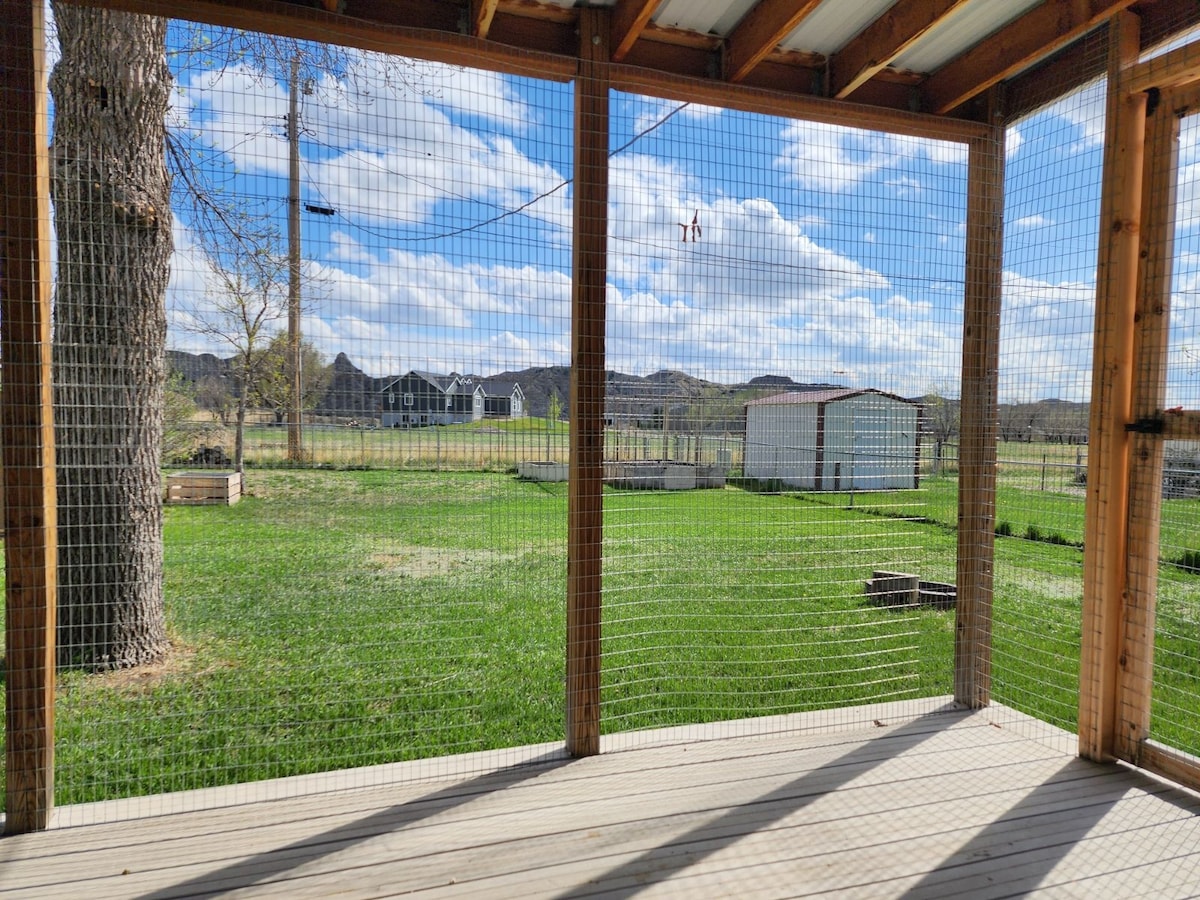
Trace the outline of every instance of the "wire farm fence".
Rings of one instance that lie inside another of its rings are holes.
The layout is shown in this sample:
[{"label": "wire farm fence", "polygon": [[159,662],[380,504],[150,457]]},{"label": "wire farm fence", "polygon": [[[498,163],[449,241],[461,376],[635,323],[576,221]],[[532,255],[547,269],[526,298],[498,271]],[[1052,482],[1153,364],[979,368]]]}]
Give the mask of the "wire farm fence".
[{"label": "wire farm fence", "polygon": [[[926,524],[928,479],[943,481],[920,456],[923,397],[958,398],[963,245],[955,226],[964,218],[966,165],[961,146],[616,94],[611,142],[619,146],[648,121],[661,123],[611,163],[609,253],[608,368],[604,413],[609,423],[606,474],[602,727],[620,747],[655,738],[630,729],[707,722],[700,734],[726,734],[746,717],[944,694],[951,690],[950,614],[917,585],[954,582],[953,536]],[[899,574],[912,592],[867,589],[884,572]]]},{"label": "wire farm fence", "polygon": [[[602,422],[601,727],[610,747],[639,747],[664,726],[690,726],[689,735],[735,734],[747,718],[826,709],[832,723],[894,699],[932,710],[955,690],[956,592],[994,558],[981,534],[962,542],[959,493],[995,474],[995,583],[990,630],[995,700],[1070,729],[1077,716],[1086,416],[1095,279],[1103,89],[1094,85],[1016,124],[988,185],[969,184],[969,151],[957,131],[916,138],[597,90],[607,104],[607,196],[584,198],[606,210],[603,322],[584,323],[600,338],[606,373],[598,401],[572,391],[572,241],[582,224],[572,128],[575,86],[170,23],[163,38],[173,89],[162,111],[173,179],[170,269],[162,327],[170,375],[160,383],[163,448],[137,475],[169,501],[151,536],[102,544],[93,527],[117,501],[93,489],[63,493],[66,585],[123,587],[125,575],[97,575],[96,558],[121,550],[144,567],[133,581],[163,587],[144,665],[105,654],[84,627],[63,641],[56,718],[59,804],[173,793],[153,810],[217,803],[214,794],[177,792],[231,785],[220,801],[257,799],[265,779],[313,774],[306,791],[436,775],[439,756],[505,748],[523,762],[563,736],[571,494],[566,473],[579,462],[581,421]],[[972,197],[1002,190],[1007,202],[997,467],[959,422],[991,414],[964,405],[962,349],[967,282],[987,265],[971,247]],[[1192,497],[1166,499],[1154,736],[1195,753],[1191,520]],[[78,415],[60,421],[66,484],[95,470],[104,489],[134,473],[87,457],[123,404],[91,399],[85,370],[57,384]],[[113,296],[69,290],[89,283],[86,258],[116,240],[104,206],[89,237],[58,224],[58,306],[87,323]],[[128,336],[118,321],[98,335],[58,329],[56,350],[96,365]],[[74,97],[55,93],[55,152],[84,172],[88,151],[70,142]],[[57,212],[96,213],[102,200],[62,183]],[[85,611],[119,602],[70,588],[59,603]],[[1187,265],[1176,268],[1175,316],[1187,317]],[[1187,371],[1187,329],[1172,336],[1172,367]]]},{"label": "wire farm fence", "polygon": [[[173,90],[167,141],[174,178],[174,242],[166,304],[168,446],[161,461],[167,502],[161,527],[164,640],[148,664],[134,669],[99,661],[64,668],[57,708],[57,796],[68,819],[72,803],[233,785],[225,800],[261,797],[253,784],[281,776],[354,770],[348,781],[314,776],[308,790],[436,774],[436,764],[397,775],[392,763],[562,740],[566,487],[515,479],[518,461],[567,459],[566,336],[569,330],[570,86],[172,23],[165,38]],[[100,412],[90,406],[75,428],[80,444],[93,440]],[[171,793],[168,809],[214,802],[208,794]],[[68,495],[79,519],[95,515],[96,496]],[[81,582],[95,576],[85,548],[75,564]],[[65,652],[84,661],[83,636]],[[521,374],[536,366],[545,388]]]},{"label": "wire farm fence", "polygon": [[996,508],[996,590],[993,617],[993,686],[997,700],[1073,732],[1077,722],[1088,416],[1104,124],[1105,83],[1100,80],[1020,120],[1009,128],[1006,175],[1005,279],[1000,364],[999,428],[1001,441]]}]

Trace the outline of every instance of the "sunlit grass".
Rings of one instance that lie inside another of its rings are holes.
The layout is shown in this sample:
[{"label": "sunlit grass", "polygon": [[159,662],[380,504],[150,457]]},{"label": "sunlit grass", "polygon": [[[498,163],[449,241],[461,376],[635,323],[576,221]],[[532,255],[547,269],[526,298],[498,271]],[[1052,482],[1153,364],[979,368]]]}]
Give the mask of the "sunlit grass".
[{"label": "sunlit grass", "polygon": [[[62,676],[57,713],[57,799],[66,804],[562,739],[563,735],[567,485],[525,483],[504,472],[250,470],[246,498],[233,507],[169,507],[165,527],[168,619],[176,647],[163,665],[128,673]],[[606,732],[949,693],[952,689],[954,613],[929,609],[879,609],[863,596],[863,582],[877,568],[915,572],[930,580],[955,580],[955,478],[925,478],[920,491],[850,495],[760,494],[739,490],[605,493],[603,728]],[[1076,546],[998,537],[993,621],[996,699],[1066,728],[1074,728],[1080,639],[1081,550]],[[1160,669],[1158,736],[1195,743],[1198,723],[1171,712],[1200,689],[1191,660],[1198,659],[1196,577],[1172,568],[1161,603],[1173,626]],[[1074,497],[1035,497],[1001,484],[1001,510],[1023,510],[1039,527],[1067,530]]]}]

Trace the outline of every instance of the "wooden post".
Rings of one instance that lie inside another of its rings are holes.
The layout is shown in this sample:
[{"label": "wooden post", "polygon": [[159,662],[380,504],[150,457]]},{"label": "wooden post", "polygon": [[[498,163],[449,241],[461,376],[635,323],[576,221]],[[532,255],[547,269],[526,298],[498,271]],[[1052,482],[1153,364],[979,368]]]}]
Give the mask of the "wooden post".
[{"label": "wooden post", "polygon": [[0,449],[3,453],[6,545],[6,833],[20,833],[47,828],[53,802],[54,710],[57,561],[54,444],[50,355],[50,203],[43,0],[14,0],[0,19],[0,174],[3,196],[0,217],[0,313],[4,379],[0,399]]},{"label": "wooden post", "polygon": [[287,201],[288,263],[289,277],[288,300],[288,321],[286,363],[288,382],[287,398],[288,438],[287,460],[296,464],[303,460],[302,437],[301,335],[300,331],[301,299],[300,170],[299,135],[299,56],[293,56],[290,65],[289,92],[289,112],[287,122],[287,132],[289,151],[289,188]]},{"label": "wooden post", "polygon": [[574,757],[599,753],[602,557],[603,422],[605,378],[606,259],[609,116],[609,86],[607,76],[609,11],[586,7],[579,12],[580,60],[575,86],[572,293],[572,362],[570,378],[570,437],[568,505],[567,696],[566,748]]},{"label": "wooden post", "polygon": [[958,519],[957,582],[954,694],[956,701],[974,709],[990,704],[997,419],[998,361],[1001,304],[1005,134],[1002,126],[993,124],[987,135],[969,143],[964,321],[963,329]]},{"label": "wooden post", "polygon": [[[1143,739],[1149,737],[1163,468],[1163,435],[1134,434],[1130,449],[1127,555],[1127,582],[1117,674],[1115,755],[1137,763]],[[1142,227],[1139,282],[1133,337],[1133,420],[1153,417],[1165,407],[1170,300],[1173,256],[1180,120],[1175,112],[1180,100],[1166,92],[1152,115],[1147,114],[1142,201]],[[1195,88],[1187,92],[1195,97]]]},{"label": "wooden post", "polygon": [[1126,568],[1129,439],[1125,428],[1131,417],[1133,335],[1136,304],[1146,106],[1146,94],[1126,95],[1123,86],[1126,69],[1137,61],[1139,49],[1139,19],[1131,13],[1120,13],[1111,20],[1109,30],[1108,93],[1093,356],[1093,374],[1090,403],[1079,708],[1079,752],[1082,757],[1099,761],[1111,760],[1115,754],[1115,693]]}]

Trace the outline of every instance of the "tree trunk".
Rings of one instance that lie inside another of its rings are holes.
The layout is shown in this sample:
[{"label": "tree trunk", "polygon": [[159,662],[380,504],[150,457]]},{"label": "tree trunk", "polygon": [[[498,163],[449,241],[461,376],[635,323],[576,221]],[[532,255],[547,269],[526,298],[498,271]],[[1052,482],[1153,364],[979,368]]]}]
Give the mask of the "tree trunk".
[{"label": "tree trunk", "polygon": [[165,60],[166,20],[79,7],[55,2],[53,6],[62,54],[50,80],[55,109],[52,176],[58,263],[53,323],[59,514],[59,665],[99,670],[140,665],[158,658],[167,648],[162,589],[162,492],[159,471],[165,374],[165,298],[172,247],[169,176],[164,159],[164,131],[171,79]]}]

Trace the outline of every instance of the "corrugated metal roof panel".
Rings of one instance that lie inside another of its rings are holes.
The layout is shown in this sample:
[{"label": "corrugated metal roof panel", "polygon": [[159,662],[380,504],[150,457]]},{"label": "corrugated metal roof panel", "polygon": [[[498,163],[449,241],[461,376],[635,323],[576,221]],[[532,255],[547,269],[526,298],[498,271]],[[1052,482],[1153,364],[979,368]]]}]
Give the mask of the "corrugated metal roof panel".
[{"label": "corrugated metal roof panel", "polygon": [[871,22],[892,7],[898,0],[859,0],[853,3],[842,0],[824,0],[821,5],[781,42],[780,46],[786,49],[819,53],[828,56],[839,50]]},{"label": "corrugated metal roof panel", "polygon": [[893,61],[894,68],[928,74],[961,55],[975,44],[999,30],[1033,8],[1041,4],[1043,0],[972,0],[929,31],[920,41]]},{"label": "corrugated metal roof panel", "polygon": [[724,38],[755,4],[755,0],[664,0],[651,18],[657,25],[693,31],[702,34],[716,34]]}]

